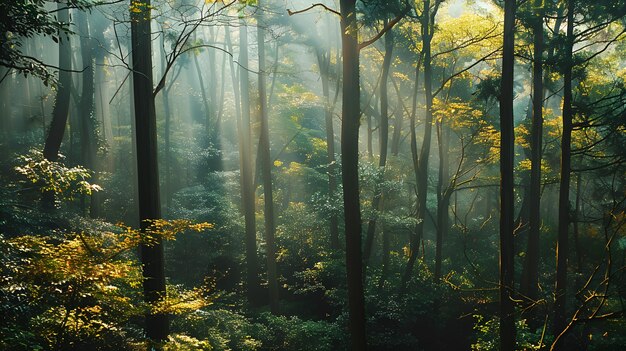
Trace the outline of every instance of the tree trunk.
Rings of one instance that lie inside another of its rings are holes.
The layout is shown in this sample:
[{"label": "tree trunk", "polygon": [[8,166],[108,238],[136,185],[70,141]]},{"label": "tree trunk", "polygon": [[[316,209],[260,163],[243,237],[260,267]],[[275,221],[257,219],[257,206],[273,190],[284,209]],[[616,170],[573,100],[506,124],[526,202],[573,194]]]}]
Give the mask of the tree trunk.
[{"label": "tree trunk", "polygon": [[261,27],[264,24],[262,4],[260,0],[257,1],[257,32],[258,48],[259,70],[258,77],[259,107],[261,124],[260,147],[264,196],[265,237],[266,243],[267,275],[269,290],[269,295],[270,309],[273,314],[279,314],[279,295],[277,277],[276,259],[275,254],[275,234],[276,228],[275,224],[272,181],[271,169],[272,165],[270,154],[269,125],[267,107],[265,63],[265,30]]},{"label": "tree trunk", "polygon": [[[138,193],[140,227],[143,232],[149,229],[151,225],[150,221],[161,218],[157,149],[157,136],[156,117],[153,90],[152,65],[150,0],[145,0],[138,8],[136,3],[130,12],[131,24],[133,75],[134,106],[136,134]],[[143,267],[143,283],[144,295],[146,302],[152,305],[164,299],[166,295],[164,265],[163,244],[159,241],[150,245],[141,244],[141,260]],[[167,315],[147,312],[145,330],[148,339],[154,341],[166,341],[169,331],[169,324]]]},{"label": "tree trunk", "polygon": [[341,147],[342,151],[342,174],[346,245],[346,260],[348,295],[349,325],[352,350],[366,351],[365,313],[364,300],[361,242],[361,219],[359,195],[359,182],[358,163],[359,153],[360,97],[359,68],[358,27],[356,12],[356,0],[340,0],[343,61],[343,79]]},{"label": "tree trunk", "polygon": [[[558,237],[556,253],[556,280],[553,333],[557,337],[566,327],[566,296],[569,237],[568,239],[570,219],[569,213],[570,209],[569,197],[570,187],[571,157],[571,140],[573,113],[572,108],[572,81],[574,32],[574,0],[568,0],[567,29],[566,45],[565,49],[563,101],[563,121],[561,147],[561,163],[559,197],[558,224]],[[555,344],[554,350],[564,350],[563,338],[559,338]]]},{"label": "tree trunk", "polygon": [[[52,119],[44,145],[43,156],[48,160],[53,162],[58,160],[60,147],[62,142],[66,127],[70,105],[71,77],[71,73],[68,71],[72,69],[71,59],[72,53],[68,35],[59,34],[59,83],[55,103],[52,114]],[[69,22],[69,11],[67,4],[59,2],[57,5],[58,9],[58,20],[65,23]],[[54,193],[50,191],[43,193],[42,205],[49,209],[54,208]],[[26,87],[29,82],[25,82]]]},{"label": "tree trunk", "polygon": [[240,146],[242,189],[242,198],[244,210],[245,224],[246,257],[247,273],[247,287],[248,301],[254,306],[259,304],[259,292],[258,264],[256,240],[255,199],[253,181],[251,138],[250,125],[250,105],[248,63],[248,38],[247,27],[245,23],[241,21],[239,30],[240,42],[240,51],[239,62],[241,66],[239,70],[241,99],[241,119]]},{"label": "tree trunk", "polygon": [[500,337],[500,351],[515,351],[515,321],[513,295],[514,285],[514,181],[513,173],[514,157],[514,117],[513,113],[514,53],[515,12],[516,8],[515,0],[505,0],[504,15],[504,32],[500,106],[501,143],[500,154],[500,174],[501,178],[500,191],[500,284],[500,323],[499,327]]},{"label": "tree trunk", "polygon": [[438,283],[442,276],[442,255],[443,239],[447,236],[449,224],[449,210],[450,198],[452,194],[452,190],[450,186],[449,163],[449,129],[442,121],[437,123],[437,135],[439,155],[439,166],[437,192],[437,214],[436,237],[435,269],[434,273],[435,281]]},{"label": "tree trunk", "polygon": [[[380,83],[380,107],[379,144],[380,142],[379,168],[383,173],[383,178],[386,165],[388,146],[388,138],[389,134],[388,129],[389,124],[388,119],[388,92],[387,85],[393,51],[393,31],[390,30],[385,33],[385,52]],[[364,267],[367,267],[373,248],[374,239],[376,231],[377,215],[378,211],[382,211],[381,204],[381,199],[383,196],[381,189],[381,185],[377,183],[375,186],[375,193],[372,201],[373,217],[369,220],[368,224],[363,256],[364,263]]]},{"label": "tree trunk", "polygon": [[[419,168],[416,132],[416,123],[417,103],[417,99],[419,87],[419,73],[423,56],[421,52],[415,71],[415,82],[413,94],[412,108],[410,122],[410,142],[412,163],[417,185],[418,180]],[[418,223],[416,223],[415,228],[410,237],[409,250],[409,258],[403,274],[400,290],[403,292],[410,277],[411,271],[417,257],[417,252],[419,249],[419,244],[420,238],[416,237]]]},{"label": "tree trunk", "polygon": [[[91,181],[97,182],[98,176],[97,164],[95,163],[97,144],[97,125],[94,112],[95,104],[95,53],[90,34],[90,27],[88,22],[86,13],[78,12],[78,23],[80,34],[82,63],[82,91],[80,99],[80,115],[81,134],[80,138],[81,142],[81,157],[83,164],[95,173]],[[99,199],[96,191],[91,195],[90,210],[90,217],[97,218],[100,212]]]},{"label": "tree trunk", "polygon": [[[320,68],[320,73],[325,106],[324,110],[325,116],[325,122],[327,149],[328,173],[328,195],[329,199],[334,199],[337,187],[336,170],[334,131],[333,119],[331,107],[329,83],[330,67],[330,52],[317,49],[317,54],[318,64]],[[339,235],[338,220],[337,216],[333,214],[329,218],[330,232],[330,248],[334,250],[339,250]]]},{"label": "tree trunk", "polygon": [[[541,222],[540,212],[541,184],[541,175],[543,120],[542,112],[544,95],[543,80],[543,15],[542,0],[535,0],[536,12],[533,25],[534,49],[533,74],[533,106],[531,134],[531,167],[529,197],[529,220],[528,243],[526,255],[527,265],[526,274],[522,289],[532,304],[538,297],[538,287],[539,245]],[[531,313],[532,317],[536,313]]]},{"label": "tree trunk", "polygon": [[[424,224],[427,212],[428,171],[428,166],[430,153],[432,134],[432,106],[433,102],[432,83],[431,48],[431,42],[434,31],[434,23],[431,23],[430,0],[425,0],[422,18],[422,27],[424,78],[424,85],[426,108],[424,126],[424,136],[422,145],[417,163],[418,164],[416,177],[417,187],[417,212],[416,216],[419,222],[415,225],[414,241],[419,242],[423,236],[424,228]],[[416,257],[410,257],[403,278],[403,286],[409,280]],[[418,250],[411,250],[410,255],[417,255]]]}]

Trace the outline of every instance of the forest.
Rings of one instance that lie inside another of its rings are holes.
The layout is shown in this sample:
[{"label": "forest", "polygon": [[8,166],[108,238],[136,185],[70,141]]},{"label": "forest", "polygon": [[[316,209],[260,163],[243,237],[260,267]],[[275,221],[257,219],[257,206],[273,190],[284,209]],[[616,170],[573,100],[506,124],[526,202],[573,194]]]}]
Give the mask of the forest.
[{"label": "forest", "polygon": [[626,0],[0,0],[0,350],[325,351],[341,350],[492,351],[626,351]]}]

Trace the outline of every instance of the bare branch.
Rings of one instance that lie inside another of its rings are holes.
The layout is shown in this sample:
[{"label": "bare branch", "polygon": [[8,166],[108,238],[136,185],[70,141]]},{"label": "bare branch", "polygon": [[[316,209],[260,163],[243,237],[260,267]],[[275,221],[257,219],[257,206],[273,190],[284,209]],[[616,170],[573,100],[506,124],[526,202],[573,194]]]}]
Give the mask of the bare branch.
[{"label": "bare branch", "polygon": [[372,38],[366,41],[359,44],[358,49],[361,50],[377,41],[379,39],[388,31],[392,29],[402,18],[408,14],[412,7],[408,6],[401,13],[385,25],[383,29]]},{"label": "bare branch", "polygon": [[321,7],[327,11],[341,17],[341,13],[321,3],[315,3],[307,8],[300,10],[292,11],[291,9],[287,9],[289,16],[306,12],[316,7]]}]

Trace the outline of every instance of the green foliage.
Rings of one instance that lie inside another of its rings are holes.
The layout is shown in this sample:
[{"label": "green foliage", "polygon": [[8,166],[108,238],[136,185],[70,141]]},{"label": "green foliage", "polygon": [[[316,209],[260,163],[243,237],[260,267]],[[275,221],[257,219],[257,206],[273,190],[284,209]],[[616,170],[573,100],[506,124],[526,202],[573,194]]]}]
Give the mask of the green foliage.
[{"label": "green foliage", "polygon": [[303,351],[328,351],[340,349],[344,338],[344,334],[340,327],[334,323],[323,321],[303,320],[297,317],[276,316],[269,313],[262,313],[257,320],[257,328],[255,336],[265,345],[260,350]]},{"label": "green foliage", "polygon": [[206,223],[194,224],[185,220],[164,221],[159,220],[153,222],[150,230],[145,234],[138,230],[123,226],[111,227],[106,230],[90,233],[83,232],[35,236],[26,234],[9,240],[0,236],[0,250],[2,254],[0,297],[0,308],[4,317],[0,327],[0,345],[2,349],[67,349],[79,347],[116,350],[129,348],[139,334],[133,321],[146,313],[148,308],[171,314],[182,314],[207,306],[207,301],[201,293],[195,290],[184,292],[171,291],[170,297],[157,306],[145,306],[140,297],[142,283],[141,268],[134,254],[139,244],[149,244],[157,240],[173,239],[177,233],[187,230],[205,230],[210,226]]},{"label": "green foliage", "polygon": [[[55,11],[49,11],[45,6],[48,1],[40,0],[27,0],[25,1],[1,1],[0,6],[0,11],[3,15],[3,19],[0,23],[0,66],[14,69],[25,76],[32,75],[42,79],[45,85],[56,83],[56,78],[53,73],[49,71],[49,66],[43,62],[22,52],[24,40],[39,35],[48,36],[55,42],[69,41],[69,35],[73,34],[70,28],[70,24],[58,20]],[[68,0],[66,3],[68,7],[83,10],[91,6],[90,1],[84,0]]]},{"label": "green foliage", "polygon": [[[473,329],[477,332],[477,340],[472,346],[472,351],[495,351],[499,350],[499,319],[495,317],[488,319],[481,315],[474,315],[476,322]],[[517,342],[516,350],[538,350],[543,349],[551,343],[550,336],[542,336],[542,331],[532,332],[524,319],[516,321],[516,329],[517,333],[516,344]]]},{"label": "green foliage", "polygon": [[79,194],[91,195],[94,192],[102,190],[100,186],[95,184],[91,184],[87,181],[91,176],[91,172],[82,166],[68,167],[62,162],[64,158],[61,154],[60,157],[61,161],[50,161],[45,158],[40,150],[35,149],[31,149],[28,155],[18,156],[18,160],[21,165],[14,168],[15,170],[26,178],[26,180],[39,188],[41,192],[53,191],[56,195],[70,201]]}]

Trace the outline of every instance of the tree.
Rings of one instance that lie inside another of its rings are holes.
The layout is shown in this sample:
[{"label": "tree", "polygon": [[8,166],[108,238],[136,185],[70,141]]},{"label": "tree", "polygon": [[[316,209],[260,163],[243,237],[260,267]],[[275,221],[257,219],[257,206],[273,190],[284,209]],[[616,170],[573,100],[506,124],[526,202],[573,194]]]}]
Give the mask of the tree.
[{"label": "tree", "polygon": [[361,241],[361,218],[359,192],[358,159],[359,152],[358,147],[360,116],[359,52],[356,7],[356,0],[340,0],[343,62],[342,111],[341,144],[343,197],[346,245],[346,260],[351,343],[353,350],[366,350],[365,314],[364,301]]},{"label": "tree", "polygon": [[248,301],[255,306],[258,302],[258,290],[259,286],[258,277],[258,263],[256,243],[256,222],[255,218],[254,185],[252,162],[252,151],[250,125],[250,107],[248,61],[248,38],[247,27],[242,20],[239,29],[240,47],[239,62],[241,66],[239,71],[241,100],[241,131],[239,132],[240,154],[240,170],[242,181],[242,199],[244,211],[245,223],[246,260],[247,272],[247,287]]},{"label": "tree", "polygon": [[531,167],[529,197],[529,222],[527,259],[527,273],[525,285],[527,297],[532,301],[538,300],[538,287],[539,241],[541,222],[540,214],[541,198],[541,169],[543,142],[543,111],[544,89],[543,81],[544,77],[543,68],[543,24],[544,12],[542,0],[535,0],[533,4],[535,12],[532,21],[533,43],[533,81],[531,143]]},{"label": "tree", "polygon": [[277,278],[275,236],[276,228],[274,214],[273,192],[272,181],[269,131],[267,107],[266,81],[265,70],[265,29],[261,26],[265,25],[261,0],[257,1],[257,10],[256,14],[257,22],[257,34],[259,66],[258,79],[259,101],[259,108],[261,124],[260,143],[261,162],[264,196],[265,237],[266,243],[267,275],[269,290],[269,295],[271,313],[278,314],[279,310],[279,295]]},{"label": "tree", "polygon": [[[58,160],[59,152],[65,131],[68,117],[70,104],[71,76],[70,71],[72,67],[71,56],[71,47],[69,35],[62,35],[65,33],[59,32],[59,85],[52,115],[52,119],[44,145],[43,155],[49,161],[54,162]],[[59,2],[57,5],[58,9],[58,18],[61,23],[69,23],[69,8],[64,4]],[[54,193],[50,192],[45,192],[43,199],[43,206],[50,208],[54,208]]]},{"label": "tree", "polygon": [[422,61],[424,73],[424,87],[426,107],[424,123],[424,135],[419,157],[414,156],[414,163],[416,175],[417,198],[417,209],[416,213],[417,223],[412,237],[410,255],[403,277],[402,285],[405,286],[409,279],[418,253],[419,243],[422,240],[424,228],[424,222],[427,212],[428,170],[432,135],[433,113],[432,108],[433,102],[431,48],[431,44],[435,29],[434,20],[442,0],[435,0],[433,4],[428,0],[424,0],[424,6],[420,17],[421,25],[422,47]]},{"label": "tree", "polygon": [[[561,144],[561,166],[560,173],[558,215],[558,233],[556,253],[556,279],[553,330],[554,335],[559,335],[566,326],[566,302],[569,237],[570,213],[569,193],[570,189],[572,123],[573,118],[572,101],[572,83],[574,36],[574,23],[575,7],[574,0],[567,0],[567,18],[566,41],[564,50],[563,95],[563,122]],[[563,339],[559,338],[559,342],[554,345],[555,350],[563,350]]]},{"label": "tree", "polygon": [[[379,84],[380,106],[380,116],[379,135],[380,151],[378,167],[382,170],[384,178],[384,171],[386,166],[388,150],[389,131],[388,84],[387,85],[389,76],[394,44],[392,30],[388,30],[384,36],[384,42],[385,50],[381,76]],[[363,257],[366,267],[372,251],[377,221],[375,214],[369,221],[367,229]],[[372,208],[375,213],[383,208],[384,196],[381,189],[374,189],[375,194],[372,203]],[[387,24],[389,20],[385,19],[383,23]]]},{"label": "tree", "polygon": [[514,284],[514,184],[513,170],[514,158],[514,120],[513,111],[514,53],[515,18],[516,6],[515,0],[506,0],[504,4],[504,31],[502,65],[502,74],[500,86],[500,126],[501,130],[500,143],[500,257],[500,310],[499,314],[500,320],[500,351],[515,350],[515,322],[513,294]]},{"label": "tree", "polygon": [[31,74],[43,80],[44,84],[56,83],[56,79],[49,69],[71,70],[71,66],[62,66],[60,62],[57,68],[22,52],[23,43],[25,39],[32,38],[37,35],[50,36],[53,41],[61,44],[63,38],[72,33],[70,29],[69,9],[73,7],[83,11],[92,5],[87,0],[75,0],[57,1],[57,10],[49,10],[45,8],[46,0],[28,0],[26,1],[3,1],[0,5],[0,12],[2,16],[0,23],[0,31],[2,38],[0,45],[0,65],[27,75]]},{"label": "tree", "polygon": [[[130,12],[131,25],[134,109],[136,129],[136,138],[138,189],[138,195],[140,226],[143,234],[150,231],[153,221],[161,218],[161,207],[159,193],[159,182],[157,148],[157,133],[155,103],[153,91],[151,35],[151,8],[150,1],[139,2],[131,0]],[[159,240],[151,244],[143,243],[140,248],[143,267],[143,280],[144,298],[151,305],[163,300],[166,296],[163,243]],[[146,337],[150,340],[158,342],[166,340],[169,333],[169,323],[167,314],[149,311],[146,316],[145,327]]]}]

